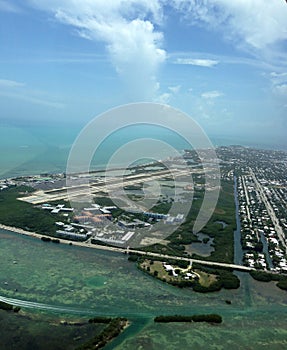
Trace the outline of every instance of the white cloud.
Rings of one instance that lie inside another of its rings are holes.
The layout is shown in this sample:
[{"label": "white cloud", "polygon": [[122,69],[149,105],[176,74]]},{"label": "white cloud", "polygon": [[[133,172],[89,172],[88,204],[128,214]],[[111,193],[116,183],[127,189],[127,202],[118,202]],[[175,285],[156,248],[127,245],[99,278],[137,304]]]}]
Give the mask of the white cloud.
[{"label": "white cloud", "polygon": [[287,77],[287,73],[280,73],[272,72],[270,73],[271,77],[279,78],[277,77]]},{"label": "white cloud", "polygon": [[170,103],[170,99],[172,94],[170,93],[163,93],[161,94],[155,98],[155,102],[164,104],[168,104]]},{"label": "white cloud", "polygon": [[180,93],[179,92],[181,88],[181,85],[176,85],[178,86],[172,86],[168,87],[169,91],[170,91],[174,94]]},{"label": "white cloud", "polygon": [[[178,94],[181,88],[181,85],[176,85],[178,86],[169,86],[168,89],[171,92],[165,92],[158,95],[154,100],[155,102],[165,104],[169,104],[171,100],[174,95]],[[160,89],[160,87],[158,83],[158,92]]]},{"label": "white cloud", "polygon": [[268,46],[287,39],[287,7],[285,1],[281,0],[189,0],[171,0],[175,9],[184,15],[187,20],[192,24],[199,24],[214,30],[214,29],[221,30],[226,37],[232,40],[235,44],[239,42],[241,45],[245,45],[253,49],[264,49]]},{"label": "white cloud", "polygon": [[16,88],[25,86],[25,84],[20,82],[14,81],[12,80],[0,79],[0,88]]},{"label": "white cloud", "polygon": [[285,72],[272,72],[268,75],[264,75],[271,80],[271,88],[273,93],[278,96],[286,98],[287,96],[287,73]]},{"label": "white cloud", "polygon": [[153,98],[157,92],[158,86],[156,76],[159,65],[165,61],[166,57],[166,52],[161,48],[163,37],[162,33],[155,30],[154,23],[160,24],[162,20],[162,9],[159,1],[137,0],[84,0],[80,1],[72,0],[55,0],[39,1],[33,0],[32,3],[36,6],[47,11],[52,11],[56,19],[63,23],[73,26],[78,29],[78,34],[87,39],[103,41],[107,49],[112,63],[129,88],[130,94],[134,94],[134,98],[149,99]]},{"label": "white cloud", "polygon": [[222,92],[215,90],[213,91],[208,91],[201,94],[201,97],[205,99],[214,99],[220,97],[224,95]]},{"label": "white cloud", "polygon": [[283,73],[271,72],[270,74],[270,78],[273,84],[282,84],[283,82],[287,82],[287,73]]},{"label": "white cloud", "polygon": [[279,95],[285,97],[287,97],[287,83],[285,83],[283,84],[274,85],[273,88],[273,92],[274,92]]},{"label": "white cloud", "polygon": [[[159,67],[165,62],[167,56],[163,46],[164,38],[163,34],[165,17],[175,13],[182,18],[184,17],[187,23],[221,33],[236,46],[251,52],[256,60],[233,58],[226,63],[264,65],[264,60],[258,58],[262,52],[269,62],[282,62],[282,51],[279,44],[287,40],[287,8],[285,0],[158,0],[27,0],[37,8],[51,13],[59,21],[74,28],[81,37],[90,40],[95,40],[104,42],[111,62],[127,86],[127,91],[132,99],[150,100],[160,95],[157,75]],[[199,58],[192,56],[176,58],[172,63],[210,68],[215,66],[223,61],[211,57]],[[0,0],[0,8],[3,3],[8,4],[6,1]]]},{"label": "white cloud", "polygon": [[212,67],[218,64],[219,62],[215,60],[207,59],[202,59],[184,58],[178,58],[173,62],[177,64],[187,65],[191,65],[205,67]]}]

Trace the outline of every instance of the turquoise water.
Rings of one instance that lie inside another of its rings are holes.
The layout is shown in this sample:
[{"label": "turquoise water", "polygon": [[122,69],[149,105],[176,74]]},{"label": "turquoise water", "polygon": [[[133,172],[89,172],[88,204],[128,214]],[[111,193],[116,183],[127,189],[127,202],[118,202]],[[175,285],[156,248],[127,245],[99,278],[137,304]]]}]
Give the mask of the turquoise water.
[{"label": "turquoise water", "polygon": [[[3,178],[48,172],[53,173],[65,171],[68,157],[70,149],[83,126],[81,125],[68,124],[50,125],[38,127],[32,125],[28,126],[21,126],[1,125],[0,130],[0,178]],[[142,125],[120,130],[107,139],[97,151],[93,160],[93,166],[99,168],[105,166],[110,158],[119,147],[133,140],[143,138],[150,138],[163,141],[169,144],[177,150],[181,150],[185,148],[192,148],[180,136],[166,129]],[[253,146],[249,141],[237,139],[213,137],[211,140],[215,146],[221,145],[238,144],[248,145]],[[170,156],[169,152],[162,149],[154,150],[154,156],[161,155]],[[130,152],[130,156],[136,154],[138,150],[133,147]],[[283,148],[283,145],[273,145],[274,148]],[[263,147],[272,148],[272,145],[260,145]],[[128,160],[129,154],[126,155]]]},{"label": "turquoise water", "polygon": [[[132,325],[106,349],[177,349],[180,344],[182,349],[201,349],[205,348],[220,349],[260,349],[260,343],[264,349],[283,349],[287,340],[287,293],[275,287],[274,283],[255,282],[248,274],[240,273],[241,285],[239,289],[206,294],[195,293],[188,289],[179,289],[163,283],[139,271],[134,263],[128,262],[125,255],[65,245],[56,245],[5,231],[0,231],[0,253],[1,257],[0,274],[0,295],[15,300],[21,300],[24,307],[27,300],[34,307],[40,307],[48,312],[50,307],[54,307],[54,312],[65,313],[70,312],[85,315],[99,315],[126,316],[132,321]],[[223,317],[224,323],[220,326],[183,324],[175,325],[161,325],[153,323],[153,316],[164,314],[194,314],[196,313],[220,313]],[[224,303],[227,299],[231,301],[231,306]]]},{"label": "turquoise water", "polygon": [[[0,178],[12,177],[47,172],[61,172],[65,171],[68,157],[70,149],[75,141],[77,136],[81,130],[81,126],[57,126],[41,128],[32,127],[18,128],[20,127],[2,126],[0,129]],[[163,128],[152,128],[149,126],[134,126],[127,129],[122,129],[108,137],[95,152],[92,166],[98,168],[105,166],[108,162],[110,158],[119,147],[133,140],[143,138],[149,138],[158,139],[170,144],[176,149],[190,148],[190,146],[179,136]],[[122,155],[122,162],[128,160],[130,155],[137,154],[137,150],[133,146],[129,154]],[[154,156],[160,155],[169,156],[168,152],[162,148],[154,151]]]}]

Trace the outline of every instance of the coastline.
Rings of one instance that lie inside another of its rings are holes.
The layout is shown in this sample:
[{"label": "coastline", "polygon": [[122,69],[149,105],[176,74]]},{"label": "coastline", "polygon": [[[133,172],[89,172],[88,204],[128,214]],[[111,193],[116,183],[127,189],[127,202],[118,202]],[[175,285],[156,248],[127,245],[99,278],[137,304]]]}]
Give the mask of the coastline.
[{"label": "coastline", "polygon": [[[118,248],[109,246],[104,246],[88,243],[74,241],[64,240],[62,239],[56,238],[59,239],[59,242],[64,244],[69,245],[84,247],[89,248],[98,249],[116,252],[125,253],[126,249],[122,248]],[[55,238],[48,235],[41,234],[34,232],[24,230],[20,228],[0,224],[0,229],[13,232],[16,233],[27,236],[40,239],[40,241],[42,237],[51,238]]]},{"label": "coastline", "polygon": [[[95,249],[125,254],[133,253],[138,254],[145,256],[159,257],[163,259],[169,259],[186,261],[194,263],[197,263],[209,266],[213,266],[226,267],[235,269],[239,270],[248,271],[254,270],[255,269],[241,265],[230,264],[217,262],[213,261],[203,260],[196,259],[176,256],[172,256],[163,254],[132,249],[121,248],[117,247],[107,246],[81,242],[64,240],[59,238],[59,243],[63,243],[63,244],[76,246]],[[1,224],[0,225],[0,229],[1,229],[40,239],[43,237],[51,238],[51,236],[40,234],[34,232],[26,231],[22,229]]]}]

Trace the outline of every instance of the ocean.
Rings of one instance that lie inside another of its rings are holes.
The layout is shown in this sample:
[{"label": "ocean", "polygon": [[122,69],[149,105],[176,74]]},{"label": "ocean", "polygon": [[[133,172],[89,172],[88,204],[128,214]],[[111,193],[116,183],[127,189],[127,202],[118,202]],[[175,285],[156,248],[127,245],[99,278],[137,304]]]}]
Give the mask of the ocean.
[{"label": "ocean", "polygon": [[[0,129],[0,178],[6,178],[44,173],[56,173],[65,171],[68,157],[71,148],[82,128],[80,125],[72,125],[68,124],[37,126],[20,126],[2,125]],[[142,154],[143,148],[155,159],[161,159],[170,156],[170,149],[165,144],[169,144],[174,150],[181,150],[192,147],[182,137],[169,130],[158,127],[153,127],[146,125],[141,125],[119,130],[107,138],[100,146],[95,153],[91,166],[93,168],[104,168],[116,151],[125,145],[127,145],[123,152],[114,161],[116,166],[120,165],[136,158],[137,153]],[[210,139],[214,146],[230,145],[234,144],[258,148],[287,150],[286,145],[271,143],[257,143],[254,141],[242,138],[227,137],[221,136],[211,136]],[[156,147],[148,141],[143,141],[129,146],[128,143],[136,140],[140,140],[146,138],[161,141]]]},{"label": "ocean", "polygon": [[[19,302],[25,311],[32,306],[43,314],[80,314],[87,317],[104,315],[128,317],[133,324],[105,348],[111,350],[158,349],[179,349],[243,349],[285,349],[287,336],[286,305],[286,292],[274,286],[274,282],[267,283],[255,281],[246,273],[238,272],[241,282],[240,288],[235,290],[223,290],[212,293],[196,293],[188,288],[181,289],[171,286],[143,273],[122,254],[72,246],[62,244],[58,245],[44,243],[40,240],[10,232],[0,230],[0,252],[3,262],[0,266],[0,280],[8,282],[0,284],[0,297],[9,298],[16,306]],[[182,323],[162,324],[154,323],[153,318],[160,315],[173,315],[178,314],[187,315],[217,313],[223,317],[223,323],[219,325]],[[17,339],[17,345],[21,348],[21,339]],[[227,304],[225,300],[230,300],[231,304]]]}]

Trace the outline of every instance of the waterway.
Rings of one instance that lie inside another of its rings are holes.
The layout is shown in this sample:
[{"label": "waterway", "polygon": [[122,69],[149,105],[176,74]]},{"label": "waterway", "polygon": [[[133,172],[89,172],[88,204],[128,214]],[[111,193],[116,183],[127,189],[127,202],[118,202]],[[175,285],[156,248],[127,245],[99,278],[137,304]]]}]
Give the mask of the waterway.
[{"label": "waterway", "polygon": [[[229,348],[234,349],[281,349],[286,345],[287,333],[287,296],[286,292],[276,288],[273,282],[267,283],[254,281],[247,273],[240,273],[241,287],[236,290],[223,290],[219,292],[204,294],[196,293],[189,289],[179,289],[161,282],[139,271],[133,263],[129,262],[124,254],[114,253],[60,244],[46,243],[40,240],[0,230],[0,253],[1,257],[0,274],[0,295],[9,298],[27,308],[39,309],[48,313],[72,313],[90,316],[95,315],[126,316],[132,321],[132,325],[110,344],[107,349],[127,350],[142,349],[221,349]],[[155,324],[152,317],[162,314],[194,314],[196,313],[217,313],[223,316],[223,324],[216,327],[206,324],[181,324],[171,325]],[[231,305],[226,304],[225,300],[231,300]]]}]

